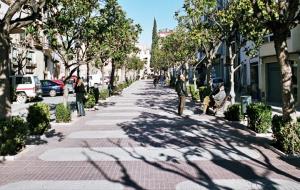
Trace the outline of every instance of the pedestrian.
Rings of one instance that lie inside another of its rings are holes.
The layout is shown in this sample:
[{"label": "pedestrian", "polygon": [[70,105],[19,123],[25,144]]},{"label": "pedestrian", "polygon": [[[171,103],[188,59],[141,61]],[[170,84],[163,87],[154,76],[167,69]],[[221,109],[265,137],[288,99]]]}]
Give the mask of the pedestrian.
[{"label": "pedestrian", "polygon": [[158,76],[155,76],[153,82],[154,87],[156,88],[157,86],[158,80]]},{"label": "pedestrian", "polygon": [[206,96],[204,99],[203,104],[203,112],[205,115],[208,111],[209,107],[212,107],[214,110],[214,115],[216,111],[215,109],[216,107],[221,105],[224,100],[226,96],[226,91],[225,93],[224,85],[221,85],[219,88],[218,94],[217,92],[215,95]]},{"label": "pedestrian", "polygon": [[161,87],[164,86],[164,76],[162,75],[159,76],[160,85]]},{"label": "pedestrian", "polygon": [[113,92],[113,88],[110,82],[108,85],[108,89],[109,97],[112,96]]},{"label": "pedestrian", "polygon": [[83,80],[79,78],[77,81],[75,88],[76,98],[76,102],[78,114],[79,118],[81,116],[85,116],[84,104],[85,98],[85,93],[86,93],[84,85]]},{"label": "pedestrian", "polygon": [[185,82],[185,78],[183,74],[182,74],[178,76],[178,79],[176,83],[176,91],[178,95],[179,100],[178,109],[178,115],[182,115],[185,104],[185,99],[187,95],[188,97],[187,90]]}]

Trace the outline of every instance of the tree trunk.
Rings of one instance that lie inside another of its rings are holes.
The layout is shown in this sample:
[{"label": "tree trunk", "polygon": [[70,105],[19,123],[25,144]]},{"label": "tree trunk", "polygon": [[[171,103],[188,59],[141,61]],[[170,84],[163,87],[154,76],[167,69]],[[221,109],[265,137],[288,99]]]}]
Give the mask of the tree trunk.
[{"label": "tree trunk", "polygon": [[89,92],[90,86],[89,87],[90,83],[90,78],[89,80],[90,70],[89,63],[87,63],[87,74],[86,72],[87,78],[87,92]]},{"label": "tree trunk", "polygon": [[110,79],[110,84],[113,89],[114,84],[115,72],[115,64],[113,59],[112,61],[112,67]]},{"label": "tree trunk", "polygon": [[212,87],[212,80],[211,76],[212,66],[212,60],[210,59],[208,59],[207,69],[206,74],[206,82],[207,86]]},{"label": "tree trunk", "polygon": [[22,61],[18,61],[18,73],[17,71],[18,75],[19,75],[23,74],[22,73],[23,68]]},{"label": "tree trunk", "polygon": [[[67,106],[68,102],[68,97],[69,91],[68,90],[67,83],[65,83],[64,87],[63,102],[64,106],[68,107]],[[65,79],[68,75],[69,77],[69,67],[68,69],[67,65],[65,65]]]},{"label": "tree trunk", "polygon": [[101,69],[102,81],[102,85],[106,84],[105,83],[104,78],[104,66],[102,66]]},{"label": "tree trunk", "polygon": [[[235,72],[234,63],[236,55],[237,54],[233,55],[233,51],[231,50],[233,50],[232,45],[229,45],[229,51],[230,65],[229,69],[230,83],[230,91],[229,93],[231,97],[231,104],[234,104],[235,102],[235,98],[236,96],[235,91],[235,87],[234,76]],[[230,42],[229,44],[231,44]]]},{"label": "tree trunk", "polygon": [[230,91],[229,93],[231,97],[231,104],[235,104],[235,98],[236,96],[234,86],[235,86],[234,79],[234,66],[233,61],[235,60],[231,60],[230,69],[229,67],[230,83]]},{"label": "tree trunk", "polygon": [[288,61],[288,55],[286,37],[287,35],[284,33],[277,32],[279,33],[274,32],[274,41],[276,53],[277,58],[280,65],[281,70],[282,84],[282,97],[283,107],[282,105],[283,119],[285,120],[290,118],[295,111],[295,107],[294,106],[295,104],[292,92],[292,70],[291,66]]},{"label": "tree trunk", "polygon": [[7,118],[11,116],[11,88],[9,80],[10,70],[9,51],[10,47],[9,42],[9,34],[2,31],[0,31],[0,81],[0,118]]}]

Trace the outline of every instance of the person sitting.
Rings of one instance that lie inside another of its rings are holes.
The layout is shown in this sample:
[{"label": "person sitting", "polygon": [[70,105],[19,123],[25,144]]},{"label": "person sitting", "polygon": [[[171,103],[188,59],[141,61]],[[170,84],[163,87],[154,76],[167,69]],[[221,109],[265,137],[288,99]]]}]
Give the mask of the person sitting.
[{"label": "person sitting", "polygon": [[208,111],[209,107],[212,107],[214,109],[218,106],[220,106],[224,100],[226,96],[226,91],[225,93],[224,85],[221,85],[219,88],[219,92],[214,95],[206,96],[204,99],[203,103],[204,105],[203,112],[205,115]]}]

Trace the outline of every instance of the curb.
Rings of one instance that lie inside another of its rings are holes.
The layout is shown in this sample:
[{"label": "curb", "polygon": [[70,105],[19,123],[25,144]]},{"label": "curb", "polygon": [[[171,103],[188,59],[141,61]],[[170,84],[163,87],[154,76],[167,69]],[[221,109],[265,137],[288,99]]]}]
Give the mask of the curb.
[{"label": "curb", "polygon": [[14,161],[23,154],[27,152],[36,146],[38,145],[25,145],[25,147],[23,147],[23,149],[15,155],[1,156],[0,157],[0,161]]},{"label": "curb", "polygon": [[287,154],[278,149],[273,146],[269,144],[267,144],[267,148],[268,148],[279,155],[286,158],[300,158],[300,154],[297,155]]},{"label": "curb", "polygon": [[253,131],[252,130],[247,128],[246,126],[245,128],[252,136],[264,138],[272,138],[273,140],[273,134],[271,133],[257,133]]}]

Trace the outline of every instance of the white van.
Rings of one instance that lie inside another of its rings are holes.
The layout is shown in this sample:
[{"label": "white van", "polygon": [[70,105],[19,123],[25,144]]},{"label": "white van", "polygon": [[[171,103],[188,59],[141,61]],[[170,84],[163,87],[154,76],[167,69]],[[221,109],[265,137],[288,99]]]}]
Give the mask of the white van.
[{"label": "white van", "polygon": [[14,75],[16,76],[11,76],[11,84],[16,94],[16,98],[17,102],[21,103],[25,103],[27,100],[31,100],[35,98],[40,97],[42,96],[41,83],[37,76],[31,75]]},{"label": "white van", "polygon": [[102,84],[102,78],[100,74],[95,74],[93,75],[89,75],[89,87],[92,87],[97,86]]}]

